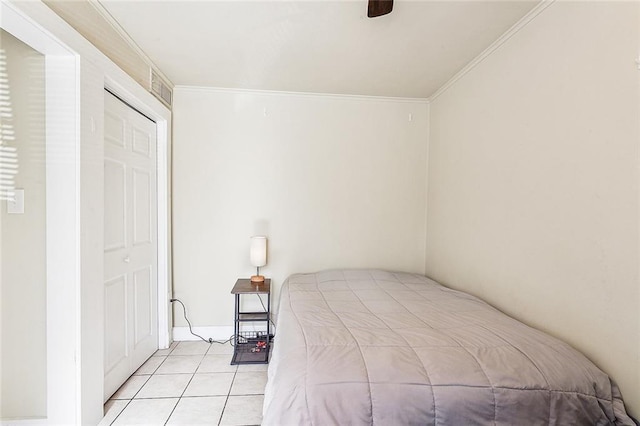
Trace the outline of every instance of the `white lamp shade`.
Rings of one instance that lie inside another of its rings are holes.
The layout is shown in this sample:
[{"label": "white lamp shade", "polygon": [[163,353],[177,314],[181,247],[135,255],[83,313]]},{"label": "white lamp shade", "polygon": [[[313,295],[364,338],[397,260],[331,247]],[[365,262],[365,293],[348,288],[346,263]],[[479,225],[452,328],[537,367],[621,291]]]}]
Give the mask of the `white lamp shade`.
[{"label": "white lamp shade", "polygon": [[266,265],[267,261],[267,238],[264,236],[251,236],[250,253],[250,261],[252,266],[257,267],[261,267]]}]

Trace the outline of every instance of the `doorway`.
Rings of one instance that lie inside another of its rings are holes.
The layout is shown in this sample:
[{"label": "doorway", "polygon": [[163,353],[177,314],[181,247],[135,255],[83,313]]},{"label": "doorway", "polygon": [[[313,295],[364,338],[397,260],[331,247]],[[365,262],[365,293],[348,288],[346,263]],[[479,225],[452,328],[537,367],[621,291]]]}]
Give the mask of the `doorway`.
[{"label": "doorway", "polygon": [[45,418],[47,413],[47,368],[46,267],[47,263],[46,242],[46,213],[45,108],[45,56],[5,31],[0,29],[0,157],[0,358],[0,419],[27,418]]}]

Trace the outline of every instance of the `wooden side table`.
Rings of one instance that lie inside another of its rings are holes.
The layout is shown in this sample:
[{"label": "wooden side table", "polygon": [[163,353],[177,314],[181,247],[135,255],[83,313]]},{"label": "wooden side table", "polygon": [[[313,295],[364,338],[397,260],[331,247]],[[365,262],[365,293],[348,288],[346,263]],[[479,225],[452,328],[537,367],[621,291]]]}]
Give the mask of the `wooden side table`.
[{"label": "wooden side table", "polygon": [[[238,279],[235,284],[231,292],[235,297],[234,340],[234,352],[231,364],[265,364],[269,362],[270,343],[270,286],[271,280],[267,279],[262,283],[253,283],[248,279]],[[267,302],[266,311],[252,312],[242,312],[240,306],[240,296],[248,294],[267,294]],[[244,332],[240,330],[240,325],[245,322],[266,322],[266,333],[258,331]]]}]

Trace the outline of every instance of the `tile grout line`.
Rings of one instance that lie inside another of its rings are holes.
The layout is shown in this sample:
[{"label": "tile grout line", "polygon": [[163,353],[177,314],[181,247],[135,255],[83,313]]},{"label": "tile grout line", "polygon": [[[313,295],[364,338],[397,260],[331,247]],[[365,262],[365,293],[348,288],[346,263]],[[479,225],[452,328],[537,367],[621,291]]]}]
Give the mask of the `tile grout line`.
[{"label": "tile grout line", "polygon": [[[137,394],[138,394],[160,367],[166,360],[168,356],[154,369],[154,370],[148,377],[138,391],[129,399],[127,403],[109,425],[113,425],[131,403],[134,399]],[[134,374],[127,379],[128,380],[135,375],[135,371]],[[145,361],[146,362],[149,360]]]},{"label": "tile grout line", "polygon": [[[168,423],[175,410],[179,404],[186,390],[193,379],[194,375],[195,377],[195,372],[194,372],[182,392],[177,401],[175,405],[169,414],[164,424],[165,425]],[[197,367],[196,370],[197,372]]]},{"label": "tile grout line", "polygon": [[[169,414],[166,421],[163,423],[166,425],[171,417],[177,406],[180,401],[180,397],[179,396],[176,402],[176,403]],[[179,345],[179,342],[174,349],[170,351],[166,358],[165,359],[160,365],[164,364],[167,360],[171,354]],[[185,391],[191,381],[193,377],[193,374],[191,379],[190,379],[182,393]],[[158,369],[155,370],[153,375],[155,375],[158,370],[161,367],[159,366],[158,365]],[[149,398],[152,399],[160,399],[158,398]],[[196,369],[197,371],[197,366]]]},{"label": "tile grout line", "polygon": [[238,370],[237,366],[236,364],[236,368],[234,372],[234,376],[231,382],[225,401],[223,408],[221,412],[219,421],[218,422],[218,426],[220,426],[226,409],[226,406],[228,402],[230,396],[231,390],[235,381]]},{"label": "tile grout line", "polygon": [[[126,400],[125,405],[109,424],[112,425],[120,418],[127,408],[131,408],[132,401],[139,400],[172,399],[176,396],[165,397],[136,398],[142,390],[154,376],[161,376],[165,374],[159,373],[160,368],[167,362],[168,357],[194,356],[190,354],[183,354],[179,355],[174,353],[179,348],[181,341],[172,348],[168,348],[169,352],[165,355],[161,355],[165,359],[149,374],[138,374],[147,377],[138,390],[134,393],[130,399],[112,399],[114,402]],[[209,348],[202,354],[193,354],[202,356],[199,362],[185,387],[181,393],[164,423],[166,425],[175,411],[179,403],[185,396],[186,391],[194,379],[207,355],[230,355],[224,352],[218,353],[209,353],[214,344],[209,343]],[[226,398],[217,424],[221,424],[227,405],[229,401],[234,383],[237,378],[237,374],[239,370],[237,364],[233,371],[233,376],[225,397],[224,394],[220,396]],[[185,374],[183,373],[165,373],[166,375],[173,374]],[[255,394],[243,394],[242,396],[249,396]],[[208,395],[195,395],[196,397],[200,396],[205,397]],[[223,372],[210,372],[214,374]],[[135,375],[135,371],[134,373],[128,380]]]},{"label": "tile grout line", "polygon": [[125,405],[123,408],[118,414],[109,424],[109,426],[113,425],[116,421],[118,417],[122,414],[129,405],[133,399],[130,399]]},{"label": "tile grout line", "polygon": [[187,384],[178,398],[178,400],[175,405],[171,411],[164,424],[167,425],[172,416],[180,402],[190,384],[208,352],[210,348],[209,346],[202,356],[202,357],[191,376]]},{"label": "tile grout line", "polygon": [[[162,364],[166,361],[168,357],[175,348],[169,348],[170,350],[168,354],[164,356],[164,360],[156,367],[150,375],[146,375],[148,377],[140,388],[131,398],[127,400],[128,402],[113,420],[109,425],[109,426],[113,425],[122,414],[135,398],[142,389],[148,382],[152,376],[156,375],[156,373]],[[138,400],[147,399],[161,399],[159,398],[141,398]],[[126,380],[131,380],[131,377],[135,376],[135,373]],[[153,354],[149,359],[154,358]],[[141,374],[140,376],[146,376]],[[118,401],[117,399],[113,401]]]},{"label": "tile grout line", "polygon": [[[209,343],[209,348],[203,353],[200,361],[196,367],[189,381],[180,395],[176,404],[172,410],[170,414],[165,423],[165,425],[168,423],[175,410],[182,399],[187,389],[193,380],[197,372],[205,358],[209,354],[209,350],[212,348],[212,343]],[[194,356],[186,354],[187,355],[174,355],[177,356]],[[200,354],[195,354],[198,355]],[[226,406],[226,401],[225,404]]]}]

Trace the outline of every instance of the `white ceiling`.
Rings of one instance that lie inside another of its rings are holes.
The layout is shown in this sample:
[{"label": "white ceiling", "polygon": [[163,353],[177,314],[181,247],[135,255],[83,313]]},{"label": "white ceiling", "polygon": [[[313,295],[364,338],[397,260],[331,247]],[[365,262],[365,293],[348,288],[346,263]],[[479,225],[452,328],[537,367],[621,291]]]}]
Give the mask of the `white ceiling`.
[{"label": "white ceiling", "polygon": [[138,1],[100,0],[100,2],[163,73],[177,85],[185,85],[300,92],[427,98],[529,11],[538,1],[395,1],[393,13],[372,19],[366,17],[367,0],[227,1],[176,1],[152,0]]}]

